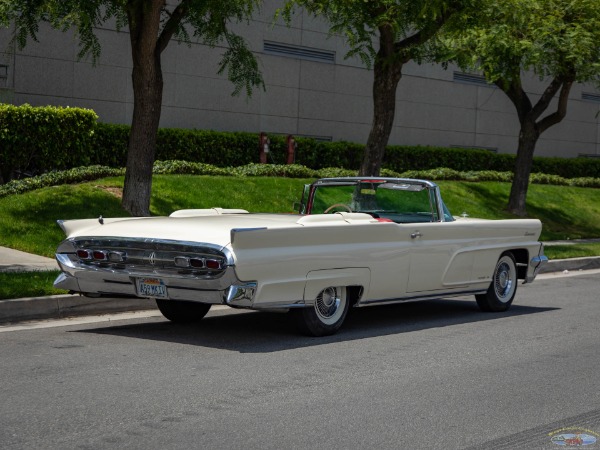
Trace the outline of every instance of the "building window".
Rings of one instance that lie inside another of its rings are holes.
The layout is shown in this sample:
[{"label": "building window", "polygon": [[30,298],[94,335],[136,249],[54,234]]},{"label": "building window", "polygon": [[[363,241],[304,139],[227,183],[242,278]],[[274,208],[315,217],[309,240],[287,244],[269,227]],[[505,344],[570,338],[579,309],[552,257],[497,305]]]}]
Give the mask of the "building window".
[{"label": "building window", "polygon": [[270,41],[264,41],[263,48],[263,52],[267,54],[285,57],[328,63],[335,63],[335,52],[288,44],[279,43]]},{"label": "building window", "polygon": [[453,81],[461,83],[472,84],[489,87],[491,86],[483,75],[470,73],[458,72],[455,71],[453,74]]},{"label": "building window", "polygon": [[586,92],[582,92],[581,96],[582,100],[593,102],[600,103],[600,94]]}]

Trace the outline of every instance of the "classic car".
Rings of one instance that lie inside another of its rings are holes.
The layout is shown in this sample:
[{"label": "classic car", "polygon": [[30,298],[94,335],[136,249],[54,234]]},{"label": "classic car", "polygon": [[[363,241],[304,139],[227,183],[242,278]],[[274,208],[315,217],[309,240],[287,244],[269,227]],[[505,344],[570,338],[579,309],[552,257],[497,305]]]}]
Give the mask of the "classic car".
[{"label": "classic car", "polygon": [[258,310],[289,310],[296,318],[301,332],[315,336],[334,334],[342,325],[349,308],[455,296],[474,295],[481,311],[507,311],[515,297],[518,280],[531,283],[546,260],[540,241],[541,222],[529,219],[486,220],[452,216],[443,201],[438,184],[423,180],[374,177],[320,179],[306,186],[297,214],[254,214],[244,210],[222,209],[179,210],[166,217],[85,219],[58,222],[67,237],[58,247],[56,257],[62,272],[55,282],[56,287],[89,296],[128,296],[154,299],[163,315],[175,323],[201,320],[213,304]]}]

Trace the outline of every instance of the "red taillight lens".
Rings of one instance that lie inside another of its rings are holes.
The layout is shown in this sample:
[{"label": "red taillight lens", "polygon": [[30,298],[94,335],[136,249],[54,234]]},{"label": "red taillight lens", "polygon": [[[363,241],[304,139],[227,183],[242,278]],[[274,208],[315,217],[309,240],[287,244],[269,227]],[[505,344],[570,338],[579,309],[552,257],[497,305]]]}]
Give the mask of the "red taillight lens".
[{"label": "red taillight lens", "polygon": [[76,253],[78,257],[79,258],[83,260],[91,260],[92,258],[91,252],[88,250],[81,249],[76,251],[78,252]]},{"label": "red taillight lens", "polygon": [[221,265],[220,261],[211,259],[207,259],[209,260],[206,260],[206,267],[209,269],[216,270],[221,269]]},{"label": "red taillight lens", "polygon": [[94,260],[102,261],[106,261],[107,259],[107,253],[103,251],[95,250],[92,254]]}]

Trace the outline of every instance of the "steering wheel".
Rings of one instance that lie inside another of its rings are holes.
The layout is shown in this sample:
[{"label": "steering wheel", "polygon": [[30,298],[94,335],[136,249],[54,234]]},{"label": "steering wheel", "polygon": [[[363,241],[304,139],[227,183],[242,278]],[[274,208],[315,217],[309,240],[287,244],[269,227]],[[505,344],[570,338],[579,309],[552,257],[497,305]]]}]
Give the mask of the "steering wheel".
[{"label": "steering wheel", "polygon": [[349,212],[352,212],[352,210],[348,205],[341,203],[336,203],[327,208],[324,212],[324,213],[328,213],[333,209],[337,207],[340,207],[345,209]]}]

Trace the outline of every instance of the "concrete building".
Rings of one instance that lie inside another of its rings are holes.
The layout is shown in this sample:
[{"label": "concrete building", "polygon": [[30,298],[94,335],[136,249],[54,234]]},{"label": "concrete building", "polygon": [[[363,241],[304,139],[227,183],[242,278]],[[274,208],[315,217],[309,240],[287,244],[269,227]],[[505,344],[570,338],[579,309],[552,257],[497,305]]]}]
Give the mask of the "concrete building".
[{"label": "concrete building", "polygon": [[[357,59],[345,59],[347,48],[341,39],[328,36],[328,27],[324,22],[302,15],[296,17],[290,27],[272,21],[274,12],[281,2],[267,1],[261,12],[250,24],[238,24],[235,29],[246,38],[259,59],[267,90],[256,89],[251,99],[230,96],[234,86],[224,77],[216,75],[223,48],[211,49],[200,44],[184,45],[171,42],[163,55],[164,91],[161,126],[187,128],[276,133],[365,143],[372,119],[371,74]],[[97,29],[102,46],[102,54],[95,68],[88,60],[77,60],[78,44],[73,35],[41,27],[38,43],[30,41],[24,50],[9,46],[10,30],[0,29],[0,101],[17,104],[74,106],[95,109],[102,122],[130,124],[132,115],[131,59],[128,33],[108,28]],[[398,88],[396,120],[389,144],[479,147],[502,153],[515,153],[519,125],[514,108],[502,91],[485,83],[481,76],[463,73],[456,69],[443,70],[440,66],[408,64]],[[600,91],[589,85],[573,85],[567,119],[542,135],[535,153],[540,156],[600,156]],[[532,78],[527,82],[527,89],[534,94],[544,89],[542,83]]]}]

